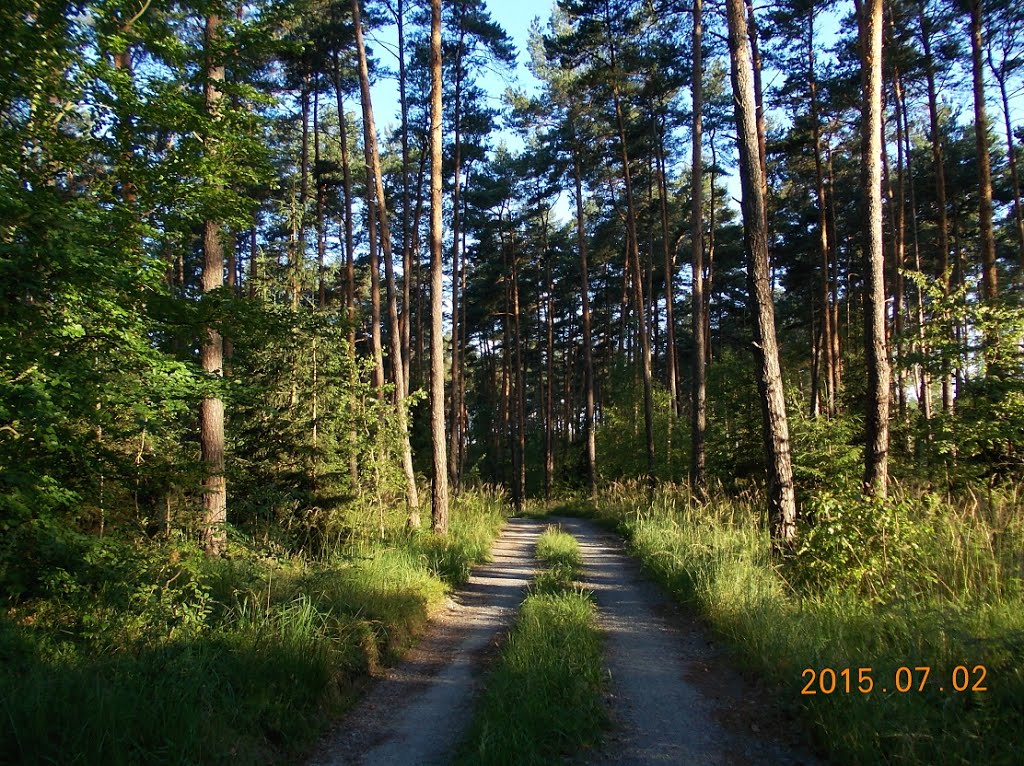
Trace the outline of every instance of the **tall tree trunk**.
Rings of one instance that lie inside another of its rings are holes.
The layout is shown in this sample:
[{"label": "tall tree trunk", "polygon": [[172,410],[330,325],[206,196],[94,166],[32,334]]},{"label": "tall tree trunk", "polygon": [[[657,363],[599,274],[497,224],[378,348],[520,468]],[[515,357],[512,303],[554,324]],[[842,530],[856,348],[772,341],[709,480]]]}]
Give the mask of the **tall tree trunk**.
[{"label": "tall tree trunk", "polygon": [[[949,228],[944,159],[938,112],[937,89],[935,79],[935,68],[931,45],[931,21],[924,12],[923,5],[919,16],[928,94],[929,119],[931,144],[936,187],[936,202],[938,210],[939,268],[944,293],[948,296],[950,292],[949,257]],[[950,374],[942,374],[942,407],[944,413],[951,413],[954,406],[952,384]],[[945,328],[952,335],[952,326]]]},{"label": "tall tree trunk", "polygon": [[858,0],[863,92],[862,123],[862,196],[865,201],[864,224],[865,237],[864,249],[866,283],[865,302],[865,353],[868,375],[864,488],[869,495],[886,496],[888,473],[890,376],[886,338],[881,155],[882,149],[882,48],[883,0]]},{"label": "tall tree trunk", "polygon": [[769,483],[769,505],[773,539],[777,548],[791,543],[795,535],[797,514],[791,461],[789,436],[774,320],[774,310],[770,286],[765,184],[760,156],[753,69],[743,0],[727,0],[728,33],[737,129],[739,139],[742,206],[748,253],[748,282],[755,321],[754,330],[754,349],[758,367],[758,383],[762,408]]},{"label": "tall tree trunk", "polygon": [[905,342],[903,338],[905,297],[906,290],[903,272],[906,259],[906,217],[907,213],[906,186],[906,165],[904,152],[903,115],[905,108],[900,70],[896,67],[893,78],[895,105],[897,156],[897,182],[895,206],[895,229],[894,234],[895,264],[893,320],[897,359],[901,362],[897,369],[897,389],[899,416],[901,421],[906,422],[907,412],[906,382],[905,365],[901,363],[905,358]]},{"label": "tall tree trunk", "polygon": [[692,327],[694,339],[692,362],[691,446],[690,484],[695,497],[702,499],[706,496],[706,457],[705,442],[706,420],[706,349],[707,307],[704,293],[703,192],[703,170],[702,151],[703,121],[702,0],[694,0],[693,10],[692,51],[693,60],[692,89],[693,119],[692,133],[691,210]]},{"label": "tall tree trunk", "polygon": [[753,0],[745,0],[748,29],[749,45],[753,70],[754,101],[756,109],[756,117],[758,132],[758,149],[765,195],[767,198],[767,182],[768,178],[766,148],[766,120],[763,99],[762,70],[762,60],[759,43],[759,30],[755,17],[755,9]]},{"label": "tall tree trunk", "polygon": [[519,280],[518,255],[516,247],[514,230],[510,230],[509,234],[511,269],[513,347],[514,351],[514,373],[515,385],[514,416],[516,420],[514,450],[516,455],[514,480],[515,488],[513,495],[516,505],[516,512],[521,512],[525,501],[526,485],[525,444],[525,384],[523,352],[524,340],[522,331]]},{"label": "tall tree trunk", "polygon": [[572,110],[570,110],[570,120],[574,121],[571,127],[573,139],[573,173],[575,188],[577,245],[579,253],[581,288],[585,409],[585,433],[588,488],[591,496],[596,495],[596,439],[594,377],[592,350],[592,337],[586,233],[580,152]]},{"label": "tall tree trunk", "polygon": [[544,254],[546,299],[545,304],[546,346],[546,361],[544,415],[544,486],[545,500],[551,500],[554,468],[554,348],[554,286],[552,276],[551,258],[548,241],[548,213],[545,209],[542,215],[542,250]]},{"label": "tall tree trunk", "polygon": [[[910,135],[909,116],[905,107],[902,111],[903,125],[904,152],[908,185],[911,228],[911,241],[914,259],[914,269],[920,273],[922,266],[921,260],[915,185]],[[931,387],[928,372],[923,364],[917,365],[918,391],[917,395],[921,416],[925,423],[927,432],[925,437],[930,440],[930,423],[932,412]],[[925,318],[923,289],[917,288],[915,314],[918,338],[918,353],[925,357],[928,351],[924,331]]]},{"label": "tall tree trunk", "polygon": [[320,130],[319,125],[319,88],[314,95],[313,122],[314,154],[314,180],[316,184],[316,212],[317,258],[317,307],[322,310],[326,307],[326,242],[325,209],[325,190],[321,172]]},{"label": "tall tree trunk", "polygon": [[617,79],[616,51],[610,7],[605,3],[605,21],[608,38],[613,100],[622,162],[626,201],[626,217],[628,262],[632,264],[634,284],[634,294],[638,323],[637,331],[639,335],[643,384],[645,434],[647,465],[647,481],[649,490],[653,492],[656,484],[653,418],[653,394],[651,354],[644,299],[643,276],[640,260],[637,233],[635,203],[624,115]]},{"label": "tall tree trunk", "polygon": [[395,384],[396,416],[400,442],[401,460],[406,483],[406,501],[409,527],[416,528],[420,526],[418,494],[409,437],[408,414],[405,399],[404,365],[402,358],[401,335],[397,307],[397,292],[394,271],[391,236],[373,113],[367,62],[360,18],[359,0],[353,0],[353,21],[359,65],[359,75],[363,109],[364,135],[364,150],[366,157],[368,179],[373,183],[383,255],[385,264],[392,374]]},{"label": "tall tree trunk", "polygon": [[660,209],[661,234],[664,268],[666,311],[666,373],[670,398],[671,416],[673,420],[679,415],[678,366],[676,358],[676,343],[674,309],[674,286],[675,267],[673,249],[669,234],[667,167],[665,152],[665,143],[666,125],[658,133],[657,151]]},{"label": "tall tree trunk", "polygon": [[[201,399],[199,416],[200,426],[200,448],[206,474],[202,484],[204,515],[203,543],[207,554],[216,556],[221,554],[226,543],[226,501],[224,407],[220,397],[208,396]],[[206,16],[204,34],[206,80],[204,88],[205,107],[211,122],[211,131],[220,123],[222,94],[221,87],[225,77],[225,69],[215,53],[219,41],[221,21],[217,15]],[[224,285],[224,259],[221,222],[207,219],[203,225],[203,253],[202,292],[207,295]],[[201,366],[205,373],[219,377],[223,375],[223,342],[220,334],[213,326],[206,326],[201,348]],[[214,150],[215,139],[211,136],[207,137],[209,151]]]},{"label": "tall tree trunk", "polygon": [[430,391],[432,464],[431,529],[438,534],[446,534],[448,527],[448,484],[445,423],[443,316],[442,225],[442,99],[441,0],[431,0],[431,44],[430,145],[430,278],[431,286],[430,309]]},{"label": "tall tree trunk", "polygon": [[[815,65],[814,38],[814,17],[817,10],[812,6],[808,13],[807,50],[808,72],[808,92],[811,115],[814,158],[815,164],[816,199],[818,210],[818,241],[821,267],[822,335],[823,339],[820,370],[824,373],[824,396],[826,417],[835,416],[835,397],[832,346],[832,314],[830,292],[829,267],[831,261],[827,219],[827,209],[822,152],[821,128]],[[815,375],[812,384],[812,416],[816,416],[820,410],[821,396],[819,376]]]},{"label": "tall tree trunk", "polygon": [[[292,286],[291,293],[292,310],[297,310],[302,296],[302,278],[306,253],[306,209],[308,202],[309,154],[309,125],[311,74],[308,60],[303,59],[303,78],[300,96],[301,118],[300,183],[298,207],[293,225],[297,233],[294,238],[295,248],[292,254],[291,273]],[[293,385],[293,407],[295,403],[296,392]]]},{"label": "tall tree trunk", "polygon": [[[990,303],[998,296],[998,284],[995,257],[991,169],[988,136],[988,121],[985,102],[984,81],[982,0],[970,0],[971,38],[973,87],[979,193],[979,229],[981,252],[983,298]],[[996,339],[990,336],[985,339],[986,351],[991,352]]]},{"label": "tall tree trunk", "polygon": [[383,388],[385,381],[385,373],[383,357],[383,345],[381,331],[381,313],[379,251],[377,231],[377,214],[375,196],[372,182],[367,171],[366,207],[370,280],[371,314],[370,330],[371,352],[374,361],[373,376],[373,384],[379,398],[383,398]]},{"label": "tall tree trunk", "polygon": [[[840,394],[842,389],[843,367],[840,314],[840,269],[838,248],[833,245],[830,249],[831,260],[830,267],[830,298],[831,310],[830,327],[833,334],[829,340],[833,377],[832,385],[835,414],[839,413],[841,409]],[[837,243],[836,206],[834,193],[827,198],[829,213],[827,232],[830,242]],[[833,154],[831,148],[826,144],[826,153],[828,170],[829,188],[834,189],[835,176],[833,162]]]},{"label": "tall tree trunk", "polygon": [[405,0],[397,0],[396,15],[398,38],[399,94],[401,121],[402,181],[402,261],[403,265],[402,286],[403,297],[401,307],[401,343],[403,366],[404,395],[408,396],[411,386],[411,285],[413,268],[412,261],[414,254],[411,244],[410,189],[410,171],[409,126],[404,27],[405,17]]},{"label": "tall tree trunk", "polygon": [[465,30],[460,16],[460,34],[455,50],[454,75],[454,137],[453,198],[452,221],[453,238],[452,247],[452,314],[451,337],[451,381],[449,421],[450,425],[448,458],[449,462],[449,480],[454,492],[458,492],[460,482],[459,471],[459,461],[461,429],[461,410],[458,393],[460,385],[461,365],[460,313],[461,225],[461,173],[462,167],[461,106],[463,75],[463,53]]},{"label": "tall tree trunk", "polygon": [[[340,60],[336,50],[333,54],[333,71],[339,123],[339,137],[342,172],[343,212],[343,237],[345,257],[345,296],[346,314],[348,322],[348,352],[354,362],[356,340],[354,246],[351,176],[348,142],[347,121],[344,105],[344,92],[342,86]],[[349,431],[349,475],[353,490],[359,490],[358,456],[358,435],[354,427]]]}]

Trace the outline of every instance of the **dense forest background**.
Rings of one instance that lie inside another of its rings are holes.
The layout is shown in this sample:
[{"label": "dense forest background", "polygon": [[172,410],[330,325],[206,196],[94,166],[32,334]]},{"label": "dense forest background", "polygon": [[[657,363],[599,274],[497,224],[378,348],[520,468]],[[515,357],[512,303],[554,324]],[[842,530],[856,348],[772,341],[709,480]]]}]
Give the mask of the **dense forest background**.
[{"label": "dense forest background", "polygon": [[[245,591],[287,606],[317,565],[398,540],[453,583],[485,552],[506,501],[520,511],[543,499],[611,497],[609,505],[682,508],[717,519],[734,500],[790,588],[816,594],[833,587],[873,606],[911,595],[958,604],[998,604],[999,619],[966,634],[998,636],[997,657],[1022,634],[1010,607],[1021,599],[1024,216],[1021,194],[1024,11],[1006,0],[729,3],[560,0],[532,31],[527,53],[538,90],[509,89],[500,105],[485,94],[483,73],[514,68],[515,47],[481,0],[336,2],[324,0],[5,0],[0,10],[0,581],[6,608],[0,642],[37,685],[38,705],[17,726],[44,728],[47,666],[110,651],[162,643],[244,617]],[[396,79],[399,112],[374,116],[372,82]],[[280,601],[265,578],[269,559],[302,570]],[[386,27],[398,48],[373,42]]]}]

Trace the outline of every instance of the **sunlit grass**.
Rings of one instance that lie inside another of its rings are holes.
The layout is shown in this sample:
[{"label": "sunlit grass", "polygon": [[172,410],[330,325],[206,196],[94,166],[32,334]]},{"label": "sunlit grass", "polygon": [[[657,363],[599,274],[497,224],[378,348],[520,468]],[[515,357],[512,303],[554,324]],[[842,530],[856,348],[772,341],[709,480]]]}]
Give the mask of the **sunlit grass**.
[{"label": "sunlit grass", "polygon": [[539,538],[535,556],[544,567],[539,571],[496,666],[490,676],[467,741],[462,750],[462,764],[549,764],[598,740],[605,718],[602,700],[602,650],[594,603],[574,581],[579,576],[581,563],[579,545],[572,536],[551,525]]},{"label": "sunlit grass", "polygon": [[465,580],[472,565],[484,558],[503,521],[503,501],[497,494],[464,492],[453,509],[451,531],[446,539],[436,539],[427,531],[406,533],[401,509],[387,513],[384,537],[375,526],[369,538],[353,532],[310,557],[267,550],[236,538],[228,559],[206,560],[196,548],[179,542],[127,545],[99,540],[76,558],[70,556],[47,594],[0,615],[0,764],[144,764],[295,763],[332,717],[356,697],[360,679],[400,653],[426,628],[431,612],[443,603],[446,591]]},{"label": "sunlit grass", "polygon": [[[599,505],[602,514],[618,523],[647,569],[684,601],[695,606],[714,628],[729,639],[739,659],[779,686],[777,698],[812,723],[817,743],[840,762],[859,764],[891,763],[1017,764],[1024,744],[1019,722],[1024,719],[1024,601],[1021,594],[1020,508],[1015,522],[1005,506],[972,507],[903,492],[890,506],[896,523],[910,527],[899,544],[910,541],[913,566],[862,551],[853,559],[872,569],[853,581],[811,583],[794,576],[796,563],[773,560],[756,496],[692,505],[684,492],[667,489],[647,503],[626,489],[610,492]],[[853,668],[853,690],[802,695],[804,669]],[[930,667],[929,678],[922,691],[897,692],[894,679],[898,667]],[[971,670],[971,687],[980,675],[979,664],[987,670],[987,691],[954,692],[952,673],[960,665]],[[858,692],[856,681],[858,668],[870,668],[875,687],[869,695]],[[894,547],[893,540],[879,539],[871,544]]]}]

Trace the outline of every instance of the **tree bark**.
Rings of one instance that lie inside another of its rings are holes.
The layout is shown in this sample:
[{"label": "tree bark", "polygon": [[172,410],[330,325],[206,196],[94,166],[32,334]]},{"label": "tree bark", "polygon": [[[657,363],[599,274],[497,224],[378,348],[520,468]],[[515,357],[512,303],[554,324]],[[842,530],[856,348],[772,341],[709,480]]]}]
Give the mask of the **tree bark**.
[{"label": "tree bark", "polygon": [[[818,369],[824,373],[825,387],[824,396],[826,417],[835,416],[834,364],[832,350],[832,315],[829,270],[831,259],[828,233],[826,196],[822,152],[821,130],[814,53],[814,17],[816,9],[812,6],[808,12],[807,54],[808,66],[808,94],[810,107],[815,165],[816,199],[818,210],[818,241],[821,267],[822,339],[820,358],[822,363]],[[819,371],[812,383],[812,417],[816,417],[820,412],[821,397]]]},{"label": "tree bark", "polygon": [[[582,169],[578,142],[574,123],[571,127],[574,144],[572,154],[576,204],[576,231],[580,265],[584,375],[585,417],[584,425],[586,449],[587,482],[591,497],[596,494],[596,441],[594,373],[592,350],[592,337],[585,216],[582,186]],[[574,120],[570,110],[570,120]]]},{"label": "tree bark", "polygon": [[[354,249],[351,177],[346,116],[344,105],[344,92],[342,88],[340,61],[336,50],[333,55],[333,71],[339,123],[339,137],[342,172],[343,211],[342,222],[345,259],[345,296],[346,314],[348,321],[348,352],[354,362],[356,338]],[[352,489],[357,492],[359,486],[358,455],[358,435],[353,427],[349,433],[349,472]]]},{"label": "tree bark", "polygon": [[[220,556],[226,544],[226,500],[224,407],[220,397],[208,396],[202,399],[199,412],[201,456],[206,472],[202,485],[204,516],[203,542],[207,555]],[[206,52],[204,98],[206,112],[214,128],[220,122],[222,94],[221,87],[225,77],[225,69],[213,52],[218,42],[221,23],[219,16],[211,14],[205,19],[204,42]],[[207,219],[203,225],[203,252],[202,292],[205,296],[224,285],[224,258],[221,222]],[[223,340],[217,329],[207,325],[201,347],[200,359],[202,368],[207,374],[218,377],[223,375]],[[212,137],[207,139],[210,144],[214,143]]]},{"label": "tree bark", "polygon": [[693,71],[692,89],[693,121],[692,131],[691,212],[692,325],[694,340],[692,363],[691,447],[690,484],[695,497],[702,499],[706,496],[706,451],[705,447],[706,413],[706,349],[707,307],[704,293],[703,222],[703,172],[702,151],[703,121],[702,0],[694,0],[692,41]]},{"label": "tree bark", "polygon": [[461,428],[461,409],[459,396],[461,369],[460,306],[461,237],[461,166],[462,162],[461,111],[461,100],[463,77],[462,53],[464,45],[465,29],[460,15],[459,37],[455,50],[454,73],[454,148],[452,228],[453,232],[452,253],[452,314],[451,337],[451,380],[449,424],[450,425],[448,458],[449,462],[449,482],[457,495],[460,482],[459,463]]},{"label": "tree bark", "polygon": [[360,16],[359,0],[353,0],[353,20],[359,64],[359,76],[363,108],[364,136],[364,151],[366,158],[368,179],[373,184],[386,276],[387,304],[391,358],[391,369],[395,385],[396,417],[399,434],[402,466],[406,484],[406,501],[409,527],[416,528],[420,526],[418,494],[409,437],[408,414],[405,399],[404,365],[402,357],[401,332],[397,307],[397,294],[390,229],[374,120],[367,63]]},{"label": "tree bark", "polygon": [[548,214],[546,210],[542,213],[542,250],[544,255],[546,299],[545,304],[546,348],[545,396],[544,405],[544,488],[545,500],[551,500],[554,469],[554,324],[554,286],[552,276],[551,257],[548,240]]},{"label": "tree bark", "polygon": [[[922,7],[919,17],[927,86],[932,155],[935,177],[938,220],[939,275],[942,283],[944,293],[948,296],[950,292],[949,253],[949,228],[944,159],[938,112],[937,89],[935,79],[935,68],[931,45],[931,21],[924,12]],[[942,377],[942,408],[944,413],[951,413],[954,406],[951,377],[945,373]],[[946,329],[952,334],[952,326]]]},{"label": "tree bark", "polygon": [[430,129],[430,272],[431,291],[430,306],[430,393],[432,462],[431,527],[436,534],[447,534],[449,503],[445,424],[443,316],[442,225],[442,145],[441,0],[431,0],[431,60]]},{"label": "tree bark", "polygon": [[1008,160],[1012,184],[1014,219],[1018,243],[1019,268],[1024,269],[1024,214],[1021,203],[1021,186],[1014,139],[1006,80],[1006,72],[995,66],[990,47],[988,53],[989,63],[999,87],[1007,142]]},{"label": "tree bark", "polygon": [[[995,246],[993,216],[991,166],[990,162],[988,136],[988,121],[985,102],[983,56],[983,25],[981,0],[970,0],[971,40],[973,87],[979,193],[979,229],[981,250],[983,298],[990,303],[998,296],[998,283],[995,259]],[[990,336],[985,339],[986,351],[991,352],[996,339]]]},{"label": "tree bark", "polygon": [[400,316],[401,334],[401,345],[403,365],[404,396],[408,396],[411,388],[411,285],[413,269],[412,262],[414,251],[411,245],[410,186],[410,162],[407,85],[404,30],[405,26],[405,0],[397,0],[396,15],[398,37],[399,95],[401,122],[402,182],[402,261],[403,265],[402,286],[403,297]]},{"label": "tree bark", "polygon": [[626,199],[627,261],[633,266],[634,296],[638,322],[637,330],[640,343],[644,406],[645,436],[647,463],[647,481],[649,490],[653,492],[656,485],[654,433],[653,428],[653,394],[651,353],[644,298],[643,277],[640,260],[637,233],[635,203],[624,115],[617,79],[616,50],[610,8],[605,4],[605,20],[608,37],[613,98],[620,148]]},{"label": "tree bark", "polygon": [[887,490],[888,472],[890,377],[886,339],[881,154],[882,150],[882,46],[883,0],[866,0],[858,3],[862,68],[862,196],[864,200],[864,265],[866,278],[865,295],[865,353],[868,375],[864,487],[867,494],[885,497]]},{"label": "tree bark", "polygon": [[797,512],[792,472],[789,436],[774,320],[774,311],[770,282],[765,185],[760,157],[759,131],[754,86],[754,76],[743,0],[727,0],[728,34],[739,146],[743,217],[748,251],[748,279],[752,309],[755,316],[754,349],[758,367],[758,383],[761,402],[768,469],[769,506],[773,540],[777,550],[791,543],[795,536]]}]

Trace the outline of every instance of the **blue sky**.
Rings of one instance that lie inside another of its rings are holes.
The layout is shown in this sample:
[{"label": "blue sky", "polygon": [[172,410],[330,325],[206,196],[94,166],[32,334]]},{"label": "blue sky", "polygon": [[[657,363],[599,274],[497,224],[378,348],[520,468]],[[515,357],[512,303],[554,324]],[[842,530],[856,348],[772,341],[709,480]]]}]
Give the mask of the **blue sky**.
[{"label": "blue sky", "polygon": [[[492,98],[499,99],[506,88],[512,85],[529,88],[535,81],[527,69],[528,58],[527,44],[530,25],[534,18],[540,17],[542,24],[547,22],[555,0],[515,0],[511,1],[489,0],[487,6],[494,21],[503,27],[517,48],[517,67],[504,78],[488,71],[479,75],[479,80]],[[373,87],[374,107],[379,130],[397,123],[399,111],[396,80],[380,80]],[[376,30],[369,41],[381,63],[397,71],[397,62],[393,53],[397,46],[397,29],[392,26]]]}]

